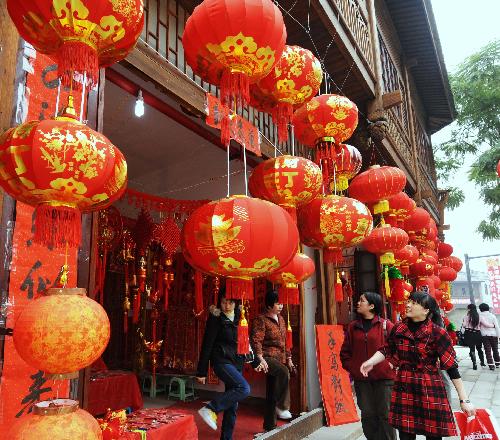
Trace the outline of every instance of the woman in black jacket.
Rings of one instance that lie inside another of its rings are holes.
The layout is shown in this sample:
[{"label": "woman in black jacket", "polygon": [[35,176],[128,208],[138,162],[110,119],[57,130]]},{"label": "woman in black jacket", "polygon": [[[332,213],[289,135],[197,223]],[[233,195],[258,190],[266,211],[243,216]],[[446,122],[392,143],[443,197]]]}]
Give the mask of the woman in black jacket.
[{"label": "woman in black jacket", "polygon": [[242,374],[244,362],[244,357],[237,354],[237,328],[240,317],[240,310],[235,300],[225,298],[225,289],[221,289],[219,297],[219,309],[211,310],[206,325],[196,374],[198,383],[205,384],[209,360],[216,375],[225,385],[225,392],[211,401],[197,412],[212,429],[217,430],[217,416],[218,412],[224,412],[220,440],[232,440],[238,403],[249,395],[250,387]]}]

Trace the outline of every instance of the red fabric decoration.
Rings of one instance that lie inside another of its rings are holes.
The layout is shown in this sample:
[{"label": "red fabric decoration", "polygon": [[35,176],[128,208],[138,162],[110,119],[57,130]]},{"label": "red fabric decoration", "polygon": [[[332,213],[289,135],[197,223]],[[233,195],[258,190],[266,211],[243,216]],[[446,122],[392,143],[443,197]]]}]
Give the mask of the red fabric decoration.
[{"label": "red fabric decoration", "polygon": [[446,282],[450,282],[454,281],[457,277],[457,272],[452,268],[451,267],[443,266],[440,271],[439,273],[439,277],[442,281]]},{"label": "red fabric decoration", "polygon": [[81,0],[77,1],[31,0],[7,0],[8,11],[22,38],[29,42],[38,52],[52,56],[58,65],[59,74],[66,86],[70,84],[73,72],[86,73],[89,83],[96,84],[99,67],[107,67],[125,58],[134,48],[144,26],[143,4],[142,0]]},{"label": "red fabric decoration", "polygon": [[289,314],[288,312],[287,323],[287,330],[285,343],[285,347],[289,350],[291,350],[293,347],[293,334],[292,327],[291,327]]},{"label": "red fabric decoration", "polygon": [[[298,46],[291,46],[287,45],[273,70],[250,89],[253,102],[261,97],[271,96],[276,104],[272,110],[273,121],[278,127],[278,138],[280,142],[286,142],[288,135],[288,125],[292,119],[294,109],[308,101],[318,93],[323,78],[323,74],[320,61],[308,50]],[[264,102],[264,107],[268,101],[265,97]],[[253,89],[258,89],[257,93],[253,93]]]},{"label": "red fabric decoration", "polygon": [[334,170],[329,172],[330,178],[335,181],[335,186],[331,185],[331,190],[342,191],[347,190],[349,182],[348,181],[358,174],[362,166],[362,156],[358,149],[350,145],[344,144],[340,144],[339,151],[335,157],[334,166]]},{"label": "red fabric decoration", "polygon": [[280,303],[284,304],[299,305],[299,292],[298,285],[302,283],[310,277],[315,272],[315,266],[313,260],[303,253],[297,253],[291,261],[284,267],[278,271],[268,276],[268,280],[275,284],[279,284],[280,286],[278,290]]},{"label": "red fabric decoration", "polygon": [[429,223],[430,219],[430,214],[424,209],[418,206],[412,214],[411,214],[409,218],[404,221],[403,227],[410,235],[416,231],[420,230],[425,227]]},{"label": "red fabric decoration", "polygon": [[408,283],[403,279],[398,278],[390,279],[390,285],[391,295],[390,300],[393,302],[402,302],[406,301],[409,294],[413,289],[413,286],[409,283]]},{"label": "red fabric decoration", "polygon": [[401,192],[404,188],[406,184],[406,177],[403,171],[396,167],[373,165],[366,171],[355,177],[351,182],[349,189],[350,196],[363,202],[376,202],[373,208],[375,214],[386,212],[389,210],[389,203],[387,199]]},{"label": "red fabric decoration", "polygon": [[194,275],[195,279],[194,281],[195,289],[195,314],[198,315],[204,309],[203,300],[203,275],[200,271],[196,270]]},{"label": "red fabric decoration", "polygon": [[339,264],[342,260],[342,249],[361,243],[366,236],[371,232],[373,219],[367,207],[355,199],[333,195],[320,196],[298,211],[298,224],[302,241],[306,245],[315,248],[324,248],[325,262]]},{"label": "red fabric decoration", "polygon": [[402,275],[409,275],[409,266],[415,263],[419,257],[419,251],[413,245],[407,245],[402,248],[394,251],[395,265],[400,268]]},{"label": "red fabric decoration", "polygon": [[439,258],[446,258],[451,256],[453,252],[453,246],[447,243],[441,242],[438,243],[437,252]]},{"label": "red fabric decoration", "polygon": [[299,239],[297,229],[293,220],[287,212],[278,206],[263,200],[241,196],[233,196],[228,198],[206,204],[195,211],[186,222],[183,229],[181,245],[185,258],[196,269],[216,275],[228,277],[227,290],[228,298],[244,299],[253,299],[252,279],[267,276],[289,263],[295,255]]},{"label": "red fabric decoration", "polygon": [[205,0],[196,7],[186,23],[182,39],[186,60],[196,74],[206,81],[219,86],[223,104],[232,109],[235,105],[239,106],[249,104],[249,85],[265,77],[272,69],[281,56],[284,49],[287,35],[282,15],[277,6],[270,0]]},{"label": "red fabric decoration", "polygon": [[336,275],[335,290],[335,300],[338,302],[343,302],[344,298],[342,281],[341,280],[340,275],[338,270]]},{"label": "red fabric decoration", "polygon": [[404,248],[408,243],[408,236],[406,232],[400,228],[396,228],[386,224],[384,224],[380,227],[376,228],[363,240],[362,245],[368,251],[380,255],[380,263],[386,265],[391,265],[395,263],[394,255],[394,251]]},{"label": "red fabric decoration", "polygon": [[413,213],[415,211],[416,207],[415,201],[409,197],[405,192],[401,192],[393,196],[388,199],[389,203],[389,210],[385,217],[385,221],[393,226],[396,226],[402,228],[405,220],[409,218]]},{"label": "red fabric decoration", "polygon": [[246,354],[250,352],[249,335],[248,323],[245,316],[245,309],[243,306],[239,323],[237,330],[237,354]]}]

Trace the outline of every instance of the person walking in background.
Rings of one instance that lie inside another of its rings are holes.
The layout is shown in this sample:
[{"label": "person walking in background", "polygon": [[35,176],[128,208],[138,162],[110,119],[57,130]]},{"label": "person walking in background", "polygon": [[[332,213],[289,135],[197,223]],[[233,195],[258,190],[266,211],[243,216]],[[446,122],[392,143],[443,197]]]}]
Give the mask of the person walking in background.
[{"label": "person walking in background", "polygon": [[232,440],[237,413],[238,403],[250,394],[250,387],[242,374],[245,357],[237,354],[237,328],[241,313],[236,301],[232,299],[227,299],[225,289],[220,290],[218,308],[210,310],[204,333],[196,376],[197,381],[202,384],[206,383],[209,360],[216,375],[225,385],[225,392],[211,401],[197,412],[212,429],[217,430],[217,414],[224,411],[220,440]]},{"label": "person walking in background", "polygon": [[264,417],[264,431],[270,431],[276,427],[277,417],[284,420],[288,420],[292,418],[290,411],[290,398],[289,387],[290,371],[294,370],[291,353],[286,347],[286,335],[287,329],[284,319],[280,314],[283,308],[283,304],[279,303],[278,293],[273,290],[268,290],[265,297],[265,312],[254,319],[251,332],[250,341],[257,360],[251,365],[258,371],[262,371],[267,374],[266,391],[266,405]]},{"label": "person walking in background", "polygon": [[485,366],[484,355],[482,349],[482,340],[479,314],[475,304],[470,304],[466,307],[469,309],[462,322],[462,326],[464,329],[464,339],[466,344],[469,348],[469,354],[473,364],[473,369],[477,371],[477,363],[475,351],[477,350],[481,366]]},{"label": "person walking in background", "polygon": [[480,328],[488,365],[490,370],[495,370],[495,367],[500,369],[500,358],[498,350],[498,339],[500,336],[500,331],[498,322],[496,316],[489,311],[489,307],[486,303],[479,304],[480,314]]},{"label": "person walking in background", "polygon": [[354,386],[358,405],[361,411],[361,419],[363,431],[367,440],[396,440],[396,431],[388,422],[388,417],[394,376],[394,372],[390,364],[386,360],[379,364],[365,378],[360,371],[361,364],[367,360],[383,345],[393,327],[392,322],[380,317],[382,309],[382,301],[379,294],[372,292],[366,292],[361,295],[357,305],[358,318],[349,324],[340,354],[343,368],[350,373],[354,380]]},{"label": "person walking in background", "polygon": [[366,378],[375,366],[386,359],[397,368],[394,387],[391,397],[391,406],[389,416],[389,423],[399,430],[399,440],[415,440],[417,434],[425,435],[427,440],[441,440],[443,436],[452,436],[457,435],[454,419],[438,367],[447,371],[459,396],[461,409],[470,416],[475,415],[475,410],[468,399],[460,375],[454,349],[449,335],[443,327],[439,308],[435,299],[424,292],[413,292],[408,299],[406,319],[395,324],[384,346],[377,351],[373,356],[361,365],[360,371]]}]

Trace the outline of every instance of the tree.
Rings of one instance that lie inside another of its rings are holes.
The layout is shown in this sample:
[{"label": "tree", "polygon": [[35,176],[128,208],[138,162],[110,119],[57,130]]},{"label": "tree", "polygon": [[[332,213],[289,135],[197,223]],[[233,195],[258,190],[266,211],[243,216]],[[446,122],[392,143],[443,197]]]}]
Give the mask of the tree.
[{"label": "tree", "polygon": [[[477,229],[484,239],[491,240],[500,239],[500,180],[496,173],[497,163],[500,159],[500,39],[490,43],[461,63],[455,73],[451,75],[450,81],[458,114],[455,125],[449,140],[435,148],[436,169],[441,186],[451,184],[455,171],[462,167],[466,156],[472,155],[476,158],[468,171],[468,179],[475,184],[479,191],[479,196],[490,209],[488,217],[480,222]],[[463,193],[459,188],[451,186],[448,208],[453,209],[463,203],[465,198]]]}]

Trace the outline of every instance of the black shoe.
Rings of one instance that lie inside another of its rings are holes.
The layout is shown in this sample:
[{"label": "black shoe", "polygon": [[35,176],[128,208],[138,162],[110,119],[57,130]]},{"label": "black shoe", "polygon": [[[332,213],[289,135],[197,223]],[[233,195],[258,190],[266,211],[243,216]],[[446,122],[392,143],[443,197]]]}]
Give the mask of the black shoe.
[{"label": "black shoe", "polygon": [[492,371],[496,370],[495,369],[495,367],[493,366],[489,366],[489,369]]},{"label": "black shoe", "polygon": [[480,365],[483,367],[486,367],[486,365],[483,361]]},{"label": "black shoe", "polygon": [[473,370],[477,370],[477,366],[475,363],[473,366]]}]

